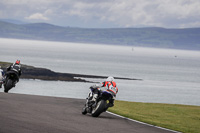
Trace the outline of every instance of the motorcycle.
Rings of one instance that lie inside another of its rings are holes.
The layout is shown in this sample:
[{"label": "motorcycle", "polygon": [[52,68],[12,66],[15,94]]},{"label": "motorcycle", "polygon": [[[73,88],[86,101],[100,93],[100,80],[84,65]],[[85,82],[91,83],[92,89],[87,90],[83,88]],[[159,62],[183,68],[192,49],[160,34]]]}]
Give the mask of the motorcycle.
[{"label": "motorcycle", "polygon": [[114,98],[113,97],[113,96],[111,92],[105,90],[101,91],[103,90],[99,91],[99,94],[95,102],[91,101],[93,96],[93,92],[91,91],[86,99],[87,99],[85,105],[82,110],[82,114],[85,115],[88,113],[92,115],[93,117],[97,117],[102,113],[106,111],[110,106],[110,105],[109,101]]},{"label": "motorcycle", "polygon": [[4,84],[4,92],[7,93],[8,93],[8,92],[11,88],[15,87],[16,83],[19,81],[19,77],[18,76],[15,72],[10,71],[6,73],[6,76]]}]

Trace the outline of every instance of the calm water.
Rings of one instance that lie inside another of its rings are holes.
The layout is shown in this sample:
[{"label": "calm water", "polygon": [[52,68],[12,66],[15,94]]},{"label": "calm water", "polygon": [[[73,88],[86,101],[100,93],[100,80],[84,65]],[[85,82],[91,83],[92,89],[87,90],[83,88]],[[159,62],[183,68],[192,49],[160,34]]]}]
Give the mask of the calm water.
[{"label": "calm water", "polygon": [[[38,41],[7,39],[0,39],[0,61],[14,62],[16,59],[20,59],[23,64],[39,67],[48,68],[54,71],[71,73],[96,75],[125,77],[143,79],[142,81],[116,80],[119,90],[117,97],[118,100],[134,101],[141,102],[169,103],[195,105],[200,105],[200,51],[173,50],[169,49],[161,49],[133,47],[113,46],[91,44],[69,43]],[[10,93],[17,93],[52,96],[61,97],[79,98],[84,99],[87,95],[89,88],[92,84],[90,83],[80,83],[56,81],[26,80],[21,79],[17,86],[10,91]],[[103,79],[86,79],[102,83]],[[0,92],[4,91],[1,88]]]}]

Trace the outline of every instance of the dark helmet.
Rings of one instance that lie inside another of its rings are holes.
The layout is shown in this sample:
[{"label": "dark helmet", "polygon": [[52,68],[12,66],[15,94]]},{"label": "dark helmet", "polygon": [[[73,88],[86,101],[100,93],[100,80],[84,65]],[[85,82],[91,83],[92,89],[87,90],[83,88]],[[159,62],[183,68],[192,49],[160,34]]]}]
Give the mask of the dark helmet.
[{"label": "dark helmet", "polygon": [[17,64],[19,65],[20,64],[20,60],[18,60],[14,63]]}]

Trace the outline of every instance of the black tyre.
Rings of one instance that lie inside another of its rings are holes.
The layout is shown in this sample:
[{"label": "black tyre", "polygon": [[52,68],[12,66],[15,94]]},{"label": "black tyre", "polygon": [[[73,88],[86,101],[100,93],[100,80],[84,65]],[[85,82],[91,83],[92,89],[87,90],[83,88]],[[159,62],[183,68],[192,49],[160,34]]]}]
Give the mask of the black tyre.
[{"label": "black tyre", "polygon": [[4,92],[7,93],[8,93],[8,92],[13,86],[12,81],[13,80],[9,79],[8,80],[4,86]]},{"label": "black tyre", "polygon": [[98,117],[103,111],[104,113],[106,102],[105,100],[102,100],[98,102],[96,108],[95,107],[92,111],[92,116],[94,117]]},{"label": "black tyre", "polygon": [[87,114],[86,107],[83,107],[82,112],[83,115],[86,115]]}]

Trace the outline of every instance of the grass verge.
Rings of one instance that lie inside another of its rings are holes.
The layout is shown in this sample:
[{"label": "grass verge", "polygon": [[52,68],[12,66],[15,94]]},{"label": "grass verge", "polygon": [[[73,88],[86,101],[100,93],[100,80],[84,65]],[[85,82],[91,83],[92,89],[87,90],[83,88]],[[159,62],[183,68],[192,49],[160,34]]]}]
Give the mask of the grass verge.
[{"label": "grass verge", "polygon": [[175,104],[169,104],[149,103],[142,103],[134,102],[120,101],[116,100],[115,102],[115,106],[113,108],[109,108],[109,110],[107,110],[116,114],[136,120],[151,124],[153,125],[162,127],[186,133],[200,133],[200,106],[179,105]]},{"label": "grass verge", "polygon": [[3,67],[7,67],[12,63],[5,62],[1,62],[0,60],[0,65],[3,69]]}]

